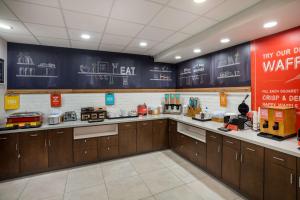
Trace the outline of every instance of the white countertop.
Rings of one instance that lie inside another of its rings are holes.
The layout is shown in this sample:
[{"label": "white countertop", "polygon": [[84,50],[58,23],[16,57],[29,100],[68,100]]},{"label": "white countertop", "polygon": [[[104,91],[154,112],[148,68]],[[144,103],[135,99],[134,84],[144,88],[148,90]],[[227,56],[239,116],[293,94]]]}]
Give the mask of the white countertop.
[{"label": "white countertop", "polygon": [[31,131],[44,130],[64,128],[72,128],[77,127],[92,126],[108,124],[112,124],[128,122],[132,122],[149,120],[162,119],[170,119],[187,124],[210,131],[218,133],[222,135],[231,137],[247,142],[275,150],[295,156],[300,158],[300,150],[298,150],[298,146],[296,137],[290,138],[283,141],[275,141],[270,139],[257,136],[257,133],[250,129],[248,130],[236,131],[224,132],[217,129],[224,124],[210,121],[206,122],[202,122],[193,120],[189,117],[184,116],[180,115],[156,115],[154,116],[149,116],[133,118],[117,119],[107,119],[102,122],[90,123],[84,121],[80,121],[66,122],[56,125],[51,125],[45,124],[38,128],[26,129],[18,129],[14,130],[0,131],[0,134],[14,133],[18,133]]}]

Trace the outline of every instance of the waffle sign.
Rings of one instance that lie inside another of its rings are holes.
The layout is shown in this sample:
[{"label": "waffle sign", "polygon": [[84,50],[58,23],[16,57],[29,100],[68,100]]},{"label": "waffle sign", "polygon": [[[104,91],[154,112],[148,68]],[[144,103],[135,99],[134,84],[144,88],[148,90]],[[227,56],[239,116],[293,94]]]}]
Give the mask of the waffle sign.
[{"label": "waffle sign", "polygon": [[61,100],[62,102],[61,94],[57,93],[52,93],[50,96],[51,107],[61,107]]}]

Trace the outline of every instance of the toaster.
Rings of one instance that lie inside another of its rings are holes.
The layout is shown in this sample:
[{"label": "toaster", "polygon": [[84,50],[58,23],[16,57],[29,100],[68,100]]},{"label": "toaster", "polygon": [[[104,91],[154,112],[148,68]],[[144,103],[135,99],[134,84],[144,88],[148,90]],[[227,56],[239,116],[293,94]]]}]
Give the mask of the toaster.
[{"label": "toaster", "polygon": [[48,124],[51,125],[56,125],[62,123],[62,115],[60,114],[52,114],[48,116]]}]

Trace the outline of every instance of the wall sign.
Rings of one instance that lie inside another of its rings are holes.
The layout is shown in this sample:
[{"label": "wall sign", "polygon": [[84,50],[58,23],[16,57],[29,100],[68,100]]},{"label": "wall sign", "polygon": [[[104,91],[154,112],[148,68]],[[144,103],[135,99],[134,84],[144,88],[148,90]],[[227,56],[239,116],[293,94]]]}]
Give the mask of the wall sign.
[{"label": "wall sign", "polygon": [[8,43],[8,89],[105,89],[160,88],[176,88],[176,68],[173,64],[155,63],[152,57],[139,55],[105,52],[85,50],[44,46]]},{"label": "wall sign", "polygon": [[252,108],[256,108],[262,106],[280,106],[295,107],[297,110],[297,127],[300,128],[300,29],[299,27],[281,33],[257,40],[253,41],[251,47],[252,75]]},{"label": "wall sign", "polygon": [[20,96],[18,95],[5,95],[4,105],[4,109],[7,110],[14,110],[19,109],[20,105]]},{"label": "wall sign", "polygon": [[5,78],[4,64],[4,60],[2,59],[0,59],[0,84],[4,84],[5,83],[4,76]]},{"label": "wall sign", "polygon": [[177,88],[200,88],[223,87],[231,87],[250,86],[251,82],[250,77],[251,79],[250,52],[250,44],[248,43],[243,44],[226,49],[213,53],[187,61],[178,64],[177,73]]},{"label": "wall sign", "polygon": [[114,105],[115,104],[115,100],[114,93],[106,93],[105,96],[105,104],[108,105]]},{"label": "wall sign", "polygon": [[51,107],[61,107],[62,103],[62,98],[60,93],[52,93],[50,96]]}]

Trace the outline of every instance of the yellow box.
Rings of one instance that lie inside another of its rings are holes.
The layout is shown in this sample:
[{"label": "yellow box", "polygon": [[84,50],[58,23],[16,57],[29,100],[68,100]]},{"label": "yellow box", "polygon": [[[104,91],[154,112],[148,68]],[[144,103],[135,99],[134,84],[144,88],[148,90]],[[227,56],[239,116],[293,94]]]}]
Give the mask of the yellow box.
[{"label": "yellow box", "polygon": [[19,109],[20,103],[20,96],[18,95],[5,95],[5,97],[4,106],[5,110],[14,110]]}]

